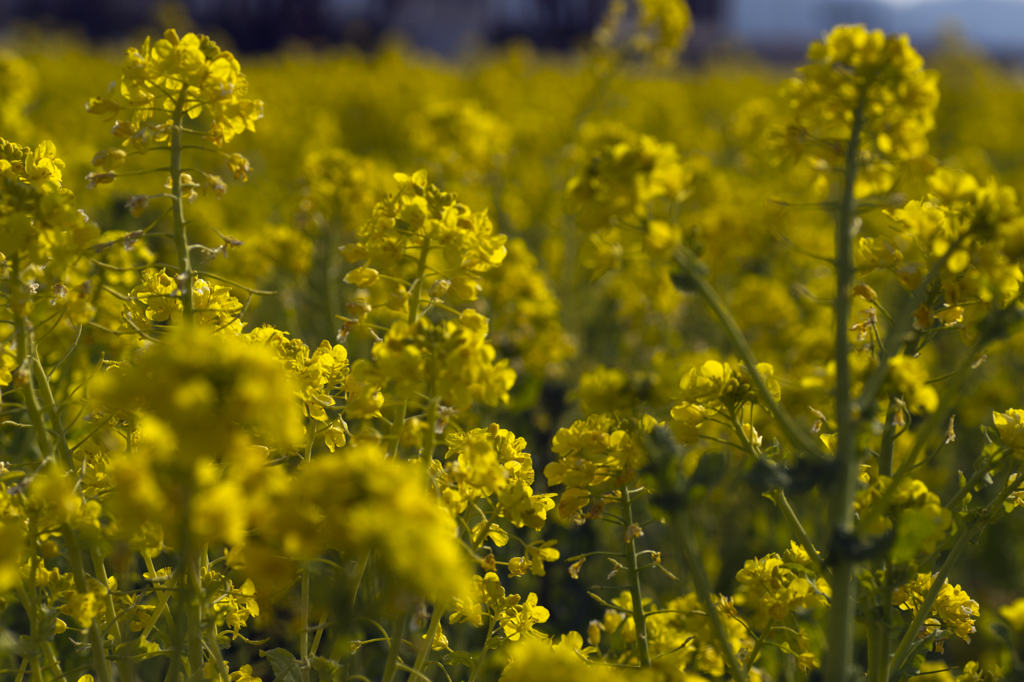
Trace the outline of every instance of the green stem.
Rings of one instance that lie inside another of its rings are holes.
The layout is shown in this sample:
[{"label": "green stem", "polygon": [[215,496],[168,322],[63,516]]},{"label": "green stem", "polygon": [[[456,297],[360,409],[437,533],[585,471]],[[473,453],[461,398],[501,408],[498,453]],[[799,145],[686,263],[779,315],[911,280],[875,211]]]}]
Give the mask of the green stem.
[{"label": "green stem", "polygon": [[853,229],[856,207],[854,193],[866,97],[866,92],[862,89],[854,115],[845,160],[843,197],[836,221],[835,240],[836,293],[835,302],[835,343],[834,352],[836,367],[835,405],[837,425],[836,473],[832,488],[829,513],[832,530],[832,554],[836,557],[833,569],[833,597],[828,626],[828,650],[824,677],[831,682],[840,682],[848,677],[853,661],[856,602],[856,587],[853,579],[854,561],[839,545],[854,532],[854,502],[858,470],[856,446],[856,418],[852,411],[850,392],[852,383],[849,359],[850,348],[848,327],[851,310],[851,288],[854,274],[853,255]]},{"label": "green stem", "polygon": [[399,654],[399,649],[405,636],[410,613],[403,611],[396,625],[395,631],[390,639],[389,648],[384,671],[381,682],[393,682],[396,673]]},{"label": "green stem", "polygon": [[[638,566],[636,546],[636,537],[630,537],[627,543],[627,548],[625,555],[632,600],[634,622],[637,636],[638,653],[641,667],[648,669],[651,665],[651,661],[646,624],[646,616],[643,610],[640,577]],[[634,523],[632,501],[628,484],[623,484],[621,488],[622,500],[622,507],[625,518],[624,527],[628,530]]]},{"label": "green stem", "polygon": [[299,658],[301,665],[303,682],[310,682],[310,669],[308,664],[309,638],[308,626],[309,612],[310,572],[307,565],[303,564],[301,571],[301,579],[300,614],[299,612],[300,626]]},{"label": "green stem", "polygon": [[989,457],[982,457],[978,467],[972,474],[964,486],[960,488],[954,496],[945,505],[946,509],[954,510],[961,500],[977,486],[991,471],[991,461]]},{"label": "green stem", "polygon": [[[114,648],[115,652],[123,641],[114,601],[112,595],[108,589],[106,596],[106,607],[110,614]],[[108,577],[102,556],[97,548],[93,547],[90,551],[94,574],[104,586],[108,586]],[[131,661],[125,658],[119,658],[116,662],[121,682],[129,682],[134,679]]]},{"label": "green stem", "polygon": [[831,572],[824,566],[821,557],[799,519],[792,508],[784,492],[780,487],[771,491],[772,498],[789,524],[792,530],[809,556],[817,572],[823,576],[831,576]]},{"label": "green stem", "polygon": [[892,602],[893,587],[891,577],[892,569],[888,561],[885,561],[884,572],[885,576],[881,593],[881,614],[878,626],[878,643],[876,649],[876,654],[878,662],[877,673],[877,679],[869,682],[888,682],[891,657],[890,658],[893,607]]},{"label": "green stem", "polygon": [[727,632],[711,593],[710,583],[702,562],[700,550],[691,528],[688,511],[683,507],[674,523],[677,536],[681,539],[680,545],[684,559],[693,581],[698,598],[708,617],[716,647],[723,658],[730,675],[735,682],[747,682],[748,678],[733,649]]},{"label": "green stem", "polygon": [[771,631],[773,621],[769,620],[767,625],[757,639],[744,665],[744,672],[749,675],[751,668]]},{"label": "green stem", "polygon": [[390,433],[394,440],[394,447],[393,456],[397,457],[400,449],[401,438],[401,434],[405,419],[408,407],[408,400],[403,400],[397,405],[394,419],[392,423]]},{"label": "green stem", "polygon": [[[76,592],[83,594],[89,592],[89,587],[81,556],[82,551],[77,538],[77,532],[69,526],[65,526],[63,530],[69,561],[71,565]],[[92,651],[94,663],[96,667],[100,682],[112,682],[112,676],[110,662],[106,656],[105,644],[98,622],[94,619],[88,630],[88,634]]]},{"label": "green stem", "polygon": [[943,392],[938,408],[927,418],[924,424],[916,433],[916,440],[910,452],[893,474],[890,485],[886,488],[881,497],[872,504],[867,514],[859,520],[861,527],[870,527],[876,518],[887,510],[890,499],[904,478],[915,468],[918,455],[937,430],[946,422],[945,418],[958,397],[966,378],[966,370],[969,365],[970,359],[978,349],[977,343],[967,355],[956,375]]},{"label": "green stem", "polygon": [[421,457],[423,464],[428,466],[433,458],[433,454],[436,444],[436,435],[434,429],[437,416],[437,409],[440,398],[434,397],[429,401],[425,415],[425,419],[427,424],[427,433]]},{"label": "green stem", "polygon": [[[61,454],[65,468],[68,473],[75,474],[75,469],[72,454],[66,436],[58,408],[54,399],[47,375],[33,348],[30,360],[45,410],[51,422]],[[33,335],[29,333],[28,336],[30,343]]]},{"label": "green stem", "polygon": [[880,628],[878,622],[872,621],[866,625],[867,633],[866,639],[868,664],[867,675],[867,682],[877,682],[878,678],[878,670],[880,666],[879,657],[879,634]]},{"label": "green stem", "polygon": [[[225,681],[230,681],[230,676],[229,669],[224,659],[220,649],[220,645],[217,636],[215,627],[209,631],[207,638],[207,646],[221,675]],[[306,674],[309,674],[307,669]]]},{"label": "green stem", "polygon": [[933,605],[953,565],[958,559],[974,534],[976,526],[963,530],[960,537],[955,544],[938,572],[934,575],[932,585],[924,597],[918,611],[893,655],[890,668],[898,673],[905,663],[912,646],[917,639],[920,629],[930,614]]},{"label": "green stem", "polygon": [[[23,653],[23,665],[31,658],[32,663],[31,671],[33,680],[37,679],[40,669],[39,660],[40,642],[38,622],[39,609],[36,604],[35,600],[29,597],[29,593],[19,584],[18,593],[23,607],[29,620],[30,636],[29,651]],[[32,592],[35,593],[34,587]]]},{"label": "green stem", "polygon": [[447,608],[447,600],[442,600],[435,604],[427,630],[424,636],[425,640],[423,645],[418,652],[413,668],[417,672],[422,674],[429,660],[435,635],[440,625],[441,619]]},{"label": "green stem", "polygon": [[64,680],[64,673],[62,672],[60,663],[57,658],[53,641],[43,642],[42,649],[46,665],[46,670],[50,672],[51,679],[56,680]]},{"label": "green stem", "polygon": [[370,558],[370,550],[365,550],[361,556],[358,562],[357,574],[355,578],[351,604],[351,610],[354,614],[356,608],[359,590]]},{"label": "green stem", "polygon": [[188,592],[186,608],[188,648],[187,654],[192,675],[203,669],[204,665],[202,638],[202,620],[201,585],[197,566],[198,556],[190,553],[192,555],[186,555]]},{"label": "green stem", "polygon": [[474,658],[474,663],[470,677],[468,682],[475,682],[483,666],[483,662],[488,653],[491,649],[491,645],[492,638],[491,634],[494,630],[495,624],[495,618],[491,615],[487,628],[488,635],[485,641],[481,652],[478,659]]},{"label": "green stem", "polygon": [[417,275],[411,291],[410,290],[409,311],[407,321],[410,326],[415,323],[419,314],[419,309],[422,293],[423,280],[426,270],[429,253],[431,237],[425,237],[420,251],[420,255],[417,264]]},{"label": "green stem", "polygon": [[893,458],[895,438],[895,419],[898,408],[894,399],[890,396],[890,400],[880,446],[879,459],[879,475],[892,477],[893,465]]},{"label": "green stem", "polygon": [[194,310],[192,296],[192,283],[194,274],[191,261],[184,215],[184,201],[181,184],[182,153],[183,149],[181,128],[187,96],[187,88],[183,86],[177,100],[172,119],[173,123],[170,136],[170,172],[172,184],[171,192],[173,196],[172,207],[173,229],[173,237],[178,257],[179,279],[179,287],[183,309],[183,323],[187,326],[192,326],[194,319]]},{"label": "green stem", "polygon": [[879,359],[879,365],[864,382],[861,393],[854,405],[863,417],[868,417],[875,404],[875,400],[889,373],[889,360],[899,352],[905,344],[904,338],[911,331],[915,312],[925,300],[932,285],[939,277],[950,257],[964,239],[962,234],[930,269],[925,277],[915,290],[898,315],[894,318],[895,322],[882,345],[883,351]]},{"label": "green stem", "polygon": [[792,415],[773,398],[763,378],[756,370],[757,360],[741,329],[724,302],[710,284],[700,272],[692,254],[679,260],[708,306],[719,320],[735,351],[747,366],[753,382],[760,398],[770,411],[780,429],[794,448],[811,453],[824,458],[821,448],[807,432],[798,425]]},{"label": "green stem", "polygon": [[[171,595],[171,588],[173,588],[175,581],[173,577],[166,585],[166,589],[162,590],[157,600],[157,604],[142,631],[140,637],[142,639],[146,639],[152,631],[160,617],[165,609]],[[174,627],[169,610],[167,614],[169,628],[173,629]]]},{"label": "green stem", "polygon": [[304,459],[307,464],[311,463],[312,453],[316,438],[316,430],[317,422],[311,419],[309,424],[307,424],[308,433]]},{"label": "green stem", "polygon": [[317,653],[324,631],[324,627],[327,620],[327,613],[325,610],[321,616],[314,639],[310,648],[309,657],[315,657]]},{"label": "green stem", "polygon": [[[440,621],[447,609],[449,603],[448,599],[441,599],[435,605],[424,638],[424,645],[418,650],[413,669],[417,674],[422,674],[428,664],[436,631],[440,625]],[[470,539],[474,553],[480,548],[485,540],[492,524],[496,521],[500,514],[500,507],[496,507],[490,517],[486,517],[480,531],[476,537]],[[429,446],[426,451],[432,453],[434,440],[431,426],[431,434],[428,439]]]},{"label": "green stem", "polygon": [[[14,305],[14,301],[20,297],[21,284],[20,277],[20,257],[16,252],[11,258],[9,269],[9,284],[16,345],[17,345],[16,358],[19,368],[23,367],[30,352],[30,343],[26,320],[19,305]],[[52,455],[52,445],[42,417],[42,413],[33,384],[32,373],[29,373],[23,392],[25,407],[29,414],[40,452],[41,459],[45,460]]]}]

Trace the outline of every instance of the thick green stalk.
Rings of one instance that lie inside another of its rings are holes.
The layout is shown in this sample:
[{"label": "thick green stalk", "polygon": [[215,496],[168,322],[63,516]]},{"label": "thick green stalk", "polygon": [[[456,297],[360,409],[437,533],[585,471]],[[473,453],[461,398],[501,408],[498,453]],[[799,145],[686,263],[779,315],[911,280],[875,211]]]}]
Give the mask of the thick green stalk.
[{"label": "thick green stalk", "polygon": [[866,638],[868,662],[867,677],[867,682],[876,682],[878,679],[878,671],[880,666],[878,649],[879,649],[880,628],[878,622],[872,622],[867,625],[867,638]]},{"label": "thick green stalk", "polygon": [[853,413],[850,394],[852,382],[849,361],[850,348],[848,327],[851,310],[851,291],[854,273],[853,256],[853,234],[856,205],[854,194],[866,95],[862,90],[854,115],[845,161],[843,196],[836,222],[835,239],[836,294],[835,303],[835,344],[836,382],[835,405],[837,425],[836,470],[831,492],[829,515],[832,528],[833,582],[833,597],[828,626],[828,650],[825,666],[825,679],[829,682],[841,682],[848,678],[852,666],[855,630],[856,588],[853,578],[854,562],[842,548],[841,543],[854,532],[854,502],[858,469],[856,446],[856,419]]},{"label": "thick green stalk", "polygon": [[186,610],[187,626],[187,653],[191,674],[201,671],[204,665],[202,626],[202,600],[201,585],[198,570],[196,566],[199,557],[187,555],[185,559],[188,563],[188,573],[187,577],[188,587]]},{"label": "thick green stalk", "polygon": [[[638,654],[641,667],[648,668],[652,665],[646,626],[646,616],[643,610],[641,588],[635,537],[629,535],[625,555],[633,607],[633,615],[637,636]],[[621,488],[622,500],[622,507],[625,519],[625,527],[628,535],[629,528],[634,525],[634,519],[631,495],[627,484],[623,484]]]},{"label": "thick green stalk", "polygon": [[187,97],[187,88],[183,86],[176,103],[176,107],[172,118],[173,124],[170,135],[170,165],[172,203],[173,237],[178,257],[179,279],[178,283],[183,309],[183,323],[187,326],[191,326],[194,319],[194,309],[192,297],[192,284],[194,273],[191,261],[184,214],[184,200],[181,182],[182,154],[183,147],[181,129]]}]

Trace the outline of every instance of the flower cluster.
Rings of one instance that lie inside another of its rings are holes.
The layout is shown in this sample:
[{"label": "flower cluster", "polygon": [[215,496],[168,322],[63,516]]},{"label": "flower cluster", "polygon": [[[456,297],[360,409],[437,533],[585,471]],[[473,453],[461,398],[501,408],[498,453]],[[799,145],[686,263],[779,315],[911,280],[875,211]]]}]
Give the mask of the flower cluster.
[{"label": "flower cluster", "polygon": [[192,120],[206,112],[213,119],[206,138],[219,147],[246,130],[255,131],[255,122],[263,116],[263,101],[246,98],[248,83],[233,53],[223,50],[208,36],[189,33],[180,38],[174,29],[169,29],[151,46],[148,37],[141,48],[128,48],[120,78],[104,96],[91,98],[86,107],[88,112],[115,118],[123,111],[131,113],[130,120],[117,120],[114,132],[137,148],[146,148],[151,141],[159,142],[167,139],[168,126],[163,120],[155,124],[149,122],[160,114],[170,117],[183,112]]},{"label": "flower cluster", "polygon": [[[610,414],[595,414],[558,431],[552,442],[552,451],[558,458],[546,466],[544,472],[549,486],[561,485],[565,487],[559,499],[556,512],[561,519],[582,523],[587,519],[601,516],[605,502],[618,500],[618,487],[633,478],[646,461],[647,455],[641,436],[655,425],[654,419],[646,415],[639,419],[620,419]],[[585,514],[582,510],[589,505],[590,509]]]},{"label": "flower cluster", "polygon": [[858,196],[887,193],[895,181],[896,163],[922,156],[928,151],[927,133],[934,127],[934,112],[939,98],[937,74],[923,69],[923,59],[911,46],[906,35],[888,36],[879,30],[868,31],[863,25],[836,26],[821,42],[812,43],[807,54],[808,64],[800,69],[801,75],[786,82],[781,95],[787,100],[808,147],[821,156],[816,162],[825,169],[841,161],[845,143],[854,131],[859,134],[862,156],[857,159],[862,168],[855,191]]},{"label": "flower cluster", "polygon": [[[939,632],[933,644],[936,651],[943,651],[943,642],[950,634],[954,634],[966,642],[972,641],[970,635],[976,632],[975,621],[979,614],[979,607],[977,602],[971,599],[959,585],[952,585],[947,580],[943,584],[918,636],[920,640]],[[920,608],[924,595],[932,587],[934,576],[927,573],[917,574],[915,579],[906,585],[897,589],[893,595],[893,604],[901,610],[916,615]]]},{"label": "flower cluster", "polygon": [[[754,611],[753,621],[754,627],[764,627],[773,621],[784,621],[791,613],[803,609],[811,609],[826,606],[831,595],[831,589],[823,578],[817,577],[805,566],[798,567],[778,554],[770,554],[758,559],[747,560],[735,578],[743,586],[737,594],[737,603],[748,606]],[[807,556],[799,547],[789,550],[797,558]]]}]

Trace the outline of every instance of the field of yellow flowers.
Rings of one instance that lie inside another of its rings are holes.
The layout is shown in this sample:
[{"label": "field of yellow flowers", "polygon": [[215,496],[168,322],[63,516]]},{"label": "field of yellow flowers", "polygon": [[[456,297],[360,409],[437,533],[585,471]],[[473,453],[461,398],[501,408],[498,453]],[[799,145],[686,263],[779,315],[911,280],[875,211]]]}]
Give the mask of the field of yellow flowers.
[{"label": "field of yellow flowers", "polygon": [[518,43],[447,63],[393,43],[374,52],[289,50],[241,59],[204,34],[161,28],[123,52],[27,29],[0,57],[0,680],[18,682],[323,682],[423,680],[953,682],[1022,678],[1024,669],[1024,411],[1024,214],[1015,189],[1024,185],[1024,90],[1015,74],[953,44],[925,62],[905,37],[841,25],[813,44],[796,72],[738,56],[679,66],[692,23],[683,0],[614,0],[588,46],[555,56]]}]

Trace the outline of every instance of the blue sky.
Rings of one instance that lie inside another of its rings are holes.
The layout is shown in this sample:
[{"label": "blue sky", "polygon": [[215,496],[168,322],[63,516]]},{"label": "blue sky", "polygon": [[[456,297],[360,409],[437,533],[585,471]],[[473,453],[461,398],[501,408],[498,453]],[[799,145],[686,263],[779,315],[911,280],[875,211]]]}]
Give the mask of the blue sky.
[{"label": "blue sky", "polygon": [[[925,4],[936,2],[949,1],[947,0],[875,0],[886,4],[896,6],[905,6]],[[1011,4],[1020,4],[1024,3],[1024,0],[999,0],[999,1]],[[969,4],[973,0],[960,0],[960,2]]]}]

